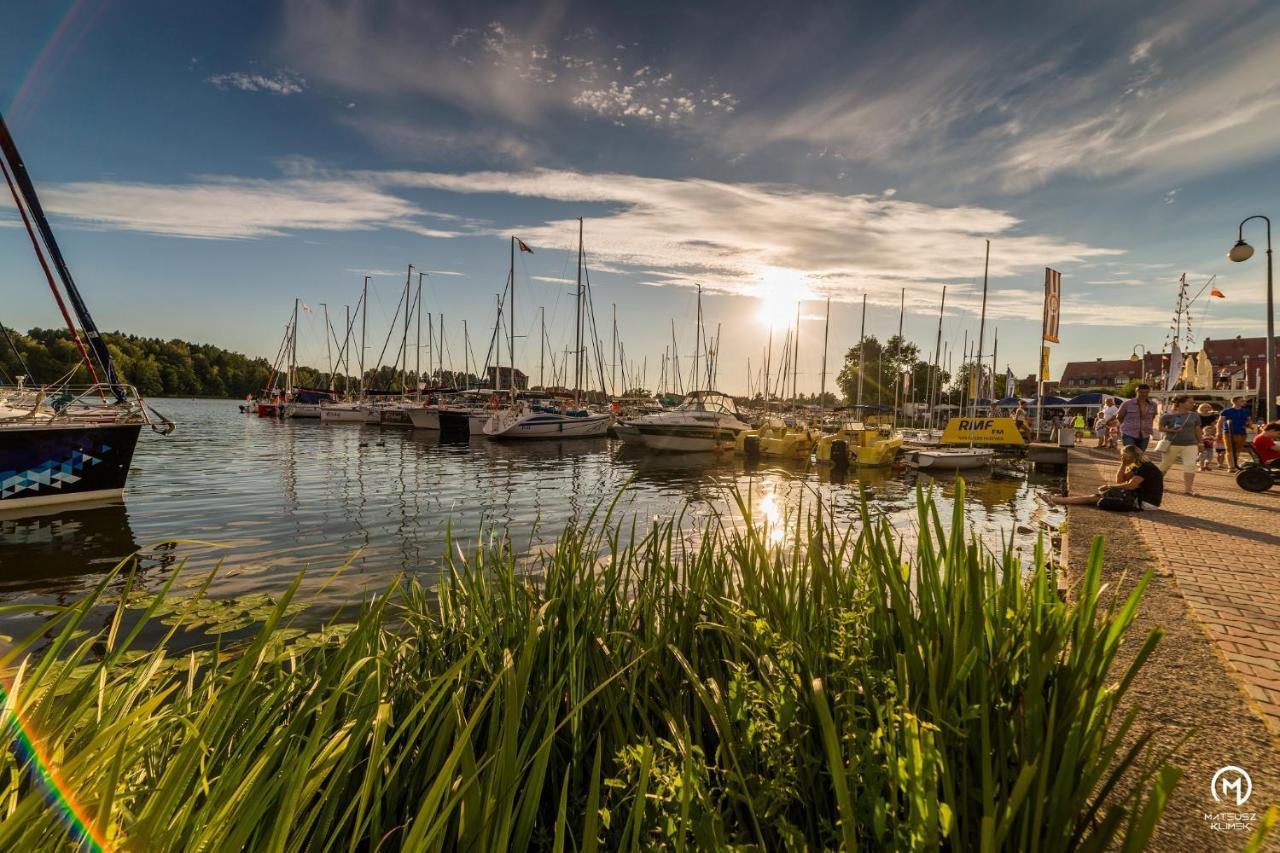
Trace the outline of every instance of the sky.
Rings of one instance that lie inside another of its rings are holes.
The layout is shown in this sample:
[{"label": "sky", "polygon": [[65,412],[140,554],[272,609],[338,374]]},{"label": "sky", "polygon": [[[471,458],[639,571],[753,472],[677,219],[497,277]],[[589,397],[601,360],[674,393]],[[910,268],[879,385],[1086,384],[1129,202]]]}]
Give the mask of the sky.
[{"label": "sky", "polygon": [[[1226,261],[1240,221],[1280,198],[1280,79],[1274,74],[1280,3],[902,3],[445,3],[309,0],[204,3],[52,1],[8,7],[0,34],[0,106],[26,160],[83,293],[102,329],[203,342],[273,358],[296,297],[312,309],[299,320],[299,360],[325,365],[324,308],[339,331],[370,273],[369,359],[389,332],[409,263],[423,271],[424,311],[443,318],[449,362],[460,368],[465,319],[474,356],[483,363],[508,270],[511,234],[534,250],[516,257],[516,364],[537,379],[543,339],[558,361],[572,343],[579,216],[599,333],[610,356],[614,308],[629,370],[653,389],[674,334],[686,375],[694,347],[698,285],[708,336],[720,329],[718,386],[736,394],[754,388],[772,336],[772,366],[799,314],[799,390],[819,389],[827,298],[831,299],[829,374],[862,328],[884,340],[902,327],[928,357],[934,348],[942,289],[947,288],[943,335],[953,359],[978,336],[986,240],[991,246],[983,354],[1022,376],[1036,367],[1045,266],[1062,272],[1061,341],[1050,358],[1055,377],[1068,360],[1127,357],[1138,343],[1155,352],[1165,344],[1182,273],[1197,291],[1211,278],[1226,299],[1199,298],[1191,313],[1195,339],[1264,333],[1264,253],[1241,265]],[[57,326],[58,314],[8,198],[0,199],[0,321],[11,327]],[[1266,235],[1255,221],[1244,236],[1261,248]]]}]

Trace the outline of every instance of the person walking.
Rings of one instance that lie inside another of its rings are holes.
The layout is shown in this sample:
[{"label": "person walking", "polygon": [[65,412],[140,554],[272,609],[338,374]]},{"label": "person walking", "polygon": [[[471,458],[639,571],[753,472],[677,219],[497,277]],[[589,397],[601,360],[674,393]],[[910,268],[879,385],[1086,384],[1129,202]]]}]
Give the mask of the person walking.
[{"label": "person walking", "polygon": [[[1047,501],[1056,505],[1095,506],[1101,509],[1117,511],[1149,510],[1158,508],[1162,504],[1163,490],[1163,475],[1157,466],[1147,459],[1144,452],[1137,445],[1127,445],[1122,448],[1120,464],[1115,476],[1114,484],[1101,486],[1095,494],[1075,496],[1050,496]],[[1127,499],[1119,501],[1106,500],[1108,494],[1121,494]]]},{"label": "person walking", "polygon": [[1118,407],[1115,420],[1119,423],[1120,441],[1122,446],[1135,446],[1145,452],[1149,443],[1156,411],[1155,403],[1150,400],[1150,385],[1141,383],[1137,388],[1135,398],[1126,400]]},{"label": "person walking", "polygon": [[1245,450],[1248,430],[1251,419],[1251,413],[1245,406],[1243,396],[1232,397],[1231,404],[1221,412],[1218,420],[1220,433],[1226,447],[1228,464],[1231,472],[1237,471],[1239,466],[1238,455]]},{"label": "person walking", "polygon": [[1193,488],[1197,462],[1203,437],[1200,416],[1194,411],[1195,403],[1189,395],[1178,395],[1173,398],[1171,410],[1160,416],[1159,427],[1169,440],[1169,447],[1163,454],[1158,467],[1163,476],[1176,464],[1182,466],[1185,495],[1196,496]]}]

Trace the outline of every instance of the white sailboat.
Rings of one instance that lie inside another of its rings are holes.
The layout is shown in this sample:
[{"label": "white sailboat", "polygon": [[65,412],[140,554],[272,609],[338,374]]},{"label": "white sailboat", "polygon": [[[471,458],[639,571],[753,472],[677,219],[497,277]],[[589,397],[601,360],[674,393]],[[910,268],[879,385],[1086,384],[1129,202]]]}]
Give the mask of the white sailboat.
[{"label": "white sailboat", "polygon": [[[990,468],[994,458],[994,451],[989,448],[975,447],[971,440],[968,447],[932,447],[910,451],[906,457],[907,463],[923,470],[939,470],[952,471]],[[990,241],[986,241],[986,253],[984,264],[983,294],[977,354],[977,361],[980,381],[983,360],[982,349],[985,326],[985,313],[987,300]],[[939,341],[941,336],[941,318],[939,328]],[[976,398],[974,404],[976,409]]]},{"label": "white sailboat", "polygon": [[[583,220],[579,217],[579,241],[577,274],[576,333],[579,344],[575,375],[575,401],[572,407],[558,407],[545,402],[518,401],[509,408],[494,411],[483,424],[483,434],[494,440],[605,437],[612,422],[611,414],[592,412],[579,404],[578,391],[582,386],[583,282]],[[511,339],[509,349],[510,366],[508,376],[511,395],[515,397],[514,339],[515,335],[514,296],[515,281],[514,262],[517,239],[513,236],[511,240],[511,264],[509,282],[512,297],[510,319]]]}]

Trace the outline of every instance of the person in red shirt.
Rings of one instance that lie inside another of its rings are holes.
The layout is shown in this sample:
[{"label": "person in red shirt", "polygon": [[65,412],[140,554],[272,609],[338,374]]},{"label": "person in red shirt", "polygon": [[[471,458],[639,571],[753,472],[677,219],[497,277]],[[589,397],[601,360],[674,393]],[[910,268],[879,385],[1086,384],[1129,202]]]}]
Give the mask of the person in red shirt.
[{"label": "person in red shirt", "polygon": [[1280,461],[1280,421],[1275,421],[1266,425],[1253,440],[1252,445],[1262,464],[1271,465]]}]

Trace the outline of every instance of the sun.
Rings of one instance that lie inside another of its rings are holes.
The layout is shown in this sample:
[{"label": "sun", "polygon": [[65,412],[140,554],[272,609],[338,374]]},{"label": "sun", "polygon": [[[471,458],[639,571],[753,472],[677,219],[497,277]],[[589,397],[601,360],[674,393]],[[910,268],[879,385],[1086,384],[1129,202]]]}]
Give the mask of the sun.
[{"label": "sun", "polygon": [[757,317],[761,323],[771,328],[781,328],[793,325],[799,303],[813,297],[805,276],[797,270],[772,267],[763,272],[755,294],[759,302]]}]

